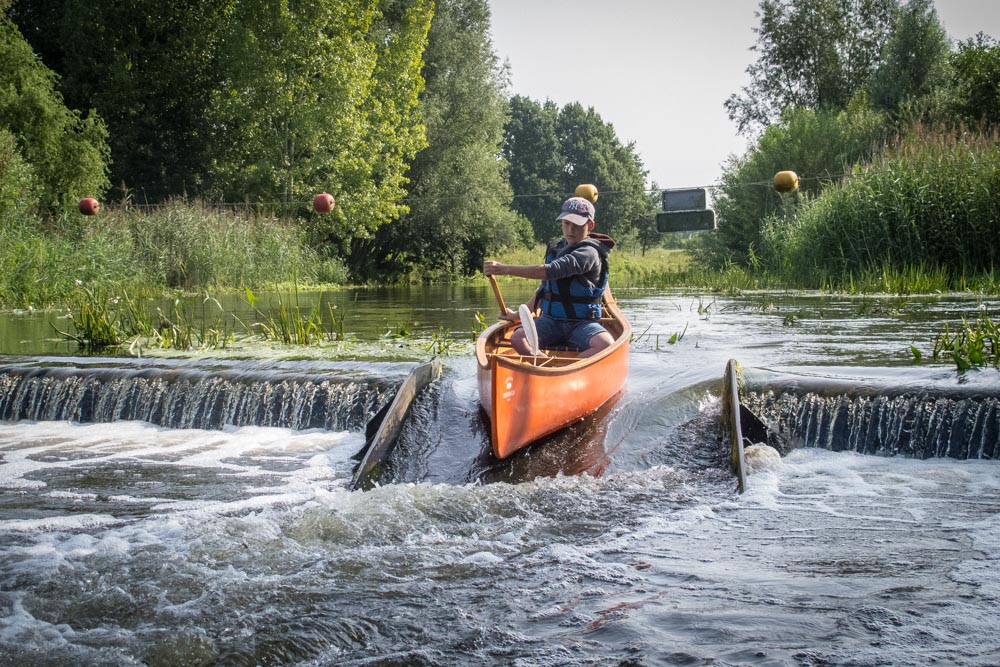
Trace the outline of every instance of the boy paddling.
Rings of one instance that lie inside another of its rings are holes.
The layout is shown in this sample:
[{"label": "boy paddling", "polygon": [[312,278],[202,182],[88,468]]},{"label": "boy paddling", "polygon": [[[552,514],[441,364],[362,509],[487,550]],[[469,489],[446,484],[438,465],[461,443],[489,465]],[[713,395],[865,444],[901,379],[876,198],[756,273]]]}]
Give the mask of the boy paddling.
[{"label": "boy paddling", "polygon": [[[616,243],[611,237],[595,232],[595,209],[591,202],[581,197],[574,197],[565,201],[557,221],[561,223],[564,238],[547,249],[544,265],[514,265],[488,260],[484,263],[484,275],[506,275],[542,281],[539,289],[528,304],[529,311],[541,310],[541,316],[534,320],[540,349],[565,346],[580,350],[580,358],[591,356],[612,345],[614,338],[599,322],[602,312],[601,303],[608,281],[608,255]],[[511,336],[511,343],[520,354],[532,354],[522,327]],[[519,320],[518,313],[509,310],[501,318],[513,321]]]}]

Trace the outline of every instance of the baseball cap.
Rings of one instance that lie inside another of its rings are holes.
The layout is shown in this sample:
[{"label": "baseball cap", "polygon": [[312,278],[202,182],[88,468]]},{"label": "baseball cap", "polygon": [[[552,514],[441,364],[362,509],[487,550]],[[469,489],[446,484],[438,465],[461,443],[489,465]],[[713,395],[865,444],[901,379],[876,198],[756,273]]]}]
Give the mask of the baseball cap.
[{"label": "baseball cap", "polygon": [[581,197],[572,197],[563,203],[561,212],[556,221],[567,220],[578,225],[583,225],[594,220],[595,216],[595,208],[591,202]]}]

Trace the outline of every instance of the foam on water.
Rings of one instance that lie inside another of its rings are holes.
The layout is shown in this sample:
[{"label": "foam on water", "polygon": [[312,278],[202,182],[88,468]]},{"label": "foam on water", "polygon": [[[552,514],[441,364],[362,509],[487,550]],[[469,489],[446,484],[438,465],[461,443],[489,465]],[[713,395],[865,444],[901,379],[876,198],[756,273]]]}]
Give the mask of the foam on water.
[{"label": "foam on water", "polygon": [[711,660],[747,664],[829,662],[917,664],[925,654],[944,662],[988,662],[993,619],[1000,592],[996,555],[1000,544],[1000,471],[996,462],[890,459],[804,449],[751,476],[748,493],[737,497],[725,471],[692,472],[665,465],[599,477],[562,476],[513,485],[398,484],[350,494],[344,488],[362,435],[248,427],[220,432],[166,430],[141,423],[97,425],[38,423],[0,426],[0,484],[25,507],[1,510],[0,658],[22,646],[57,657],[62,664],[131,663],[196,655],[204,662],[360,664],[372,656],[410,656],[422,644],[443,664],[465,654],[481,662],[569,664],[629,645],[652,663]]}]

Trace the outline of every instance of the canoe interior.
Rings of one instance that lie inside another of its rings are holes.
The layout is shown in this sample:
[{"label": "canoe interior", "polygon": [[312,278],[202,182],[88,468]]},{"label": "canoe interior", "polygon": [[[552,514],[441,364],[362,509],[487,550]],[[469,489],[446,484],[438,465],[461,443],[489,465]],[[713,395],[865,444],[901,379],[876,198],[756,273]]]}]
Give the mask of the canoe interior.
[{"label": "canoe interior", "polygon": [[[484,347],[486,356],[493,355],[501,355],[507,360],[523,363],[527,367],[556,369],[575,365],[579,366],[588,363],[588,359],[580,360],[578,351],[559,348],[546,348],[541,350],[542,354],[537,356],[520,354],[513,347],[510,341],[510,337],[520,325],[516,323],[505,323],[501,322],[488,329]],[[631,331],[623,320],[612,317],[605,317],[598,320],[612,335],[616,342],[611,349],[617,346],[627,328],[630,337]]]}]

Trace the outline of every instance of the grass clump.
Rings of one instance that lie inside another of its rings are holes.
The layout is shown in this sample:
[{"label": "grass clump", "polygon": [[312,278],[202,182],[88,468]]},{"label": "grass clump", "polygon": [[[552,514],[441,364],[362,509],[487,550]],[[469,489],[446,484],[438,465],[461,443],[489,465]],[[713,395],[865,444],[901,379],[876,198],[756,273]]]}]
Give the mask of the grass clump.
[{"label": "grass clump", "polygon": [[151,336],[154,330],[151,321],[136,300],[123,291],[121,296],[101,287],[93,288],[78,283],[79,293],[75,308],[70,310],[74,332],[56,331],[64,337],[76,341],[81,348],[93,352],[107,348],[121,346],[138,336]]},{"label": "grass clump", "polygon": [[306,311],[300,306],[298,290],[287,301],[279,296],[277,306],[273,314],[265,314],[255,307],[259,298],[250,290],[246,289],[246,297],[249,304],[261,318],[262,321],[254,323],[251,328],[261,334],[265,340],[274,341],[290,345],[309,345],[324,341],[344,340],[345,334],[343,317],[338,318],[333,304],[327,303],[329,322],[325,321],[322,307],[323,301],[321,292],[312,308]]}]

